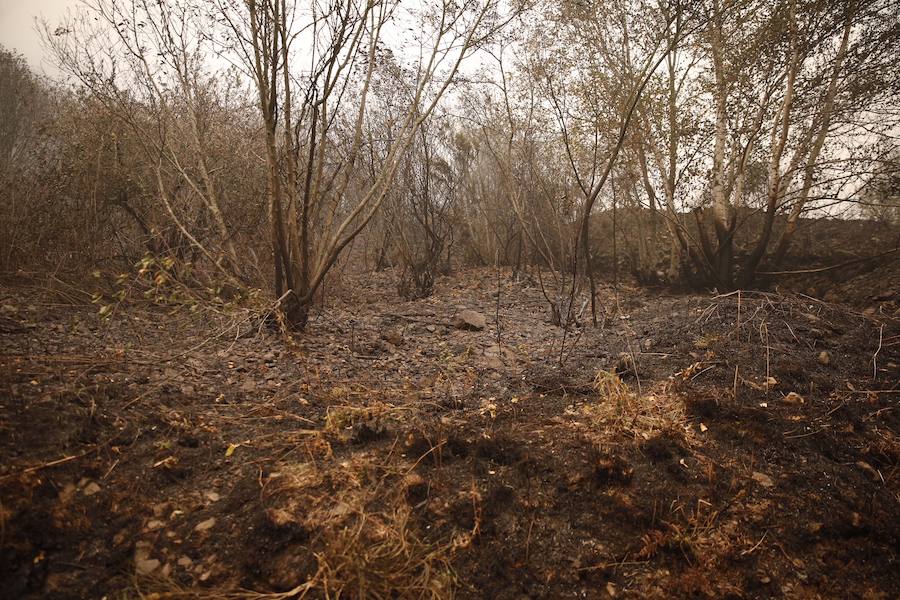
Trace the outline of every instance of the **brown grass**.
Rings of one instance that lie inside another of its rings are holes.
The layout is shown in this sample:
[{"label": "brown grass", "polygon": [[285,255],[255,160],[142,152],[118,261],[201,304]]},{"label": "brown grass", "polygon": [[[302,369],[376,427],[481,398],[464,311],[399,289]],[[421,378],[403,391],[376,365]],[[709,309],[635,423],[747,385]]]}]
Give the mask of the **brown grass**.
[{"label": "brown grass", "polygon": [[594,386],[597,393],[598,403],[588,403],[583,409],[591,418],[601,437],[608,439],[619,438],[623,436],[646,439],[653,435],[662,431],[676,431],[684,435],[684,426],[687,421],[683,403],[679,397],[665,388],[640,394],[634,391],[613,372],[600,371],[595,378]]},{"label": "brown grass", "polygon": [[[453,554],[468,544],[471,534],[465,531],[445,540],[428,540],[417,525],[407,498],[408,476],[414,467],[392,450],[385,463],[374,462],[369,456],[357,455],[341,460],[331,457],[313,462],[285,465],[262,482],[262,499],[268,521],[274,527],[299,526],[312,533],[307,548],[298,547],[298,552],[312,551],[316,567],[315,573],[288,591],[271,593],[246,590],[204,590],[179,588],[171,581],[142,581],[155,592],[139,594],[146,599],[218,598],[256,600],[278,600],[290,598],[400,598],[438,600],[453,597],[457,579],[450,565]],[[334,426],[345,426],[344,416],[357,417],[364,412],[348,411],[335,416]]]}]

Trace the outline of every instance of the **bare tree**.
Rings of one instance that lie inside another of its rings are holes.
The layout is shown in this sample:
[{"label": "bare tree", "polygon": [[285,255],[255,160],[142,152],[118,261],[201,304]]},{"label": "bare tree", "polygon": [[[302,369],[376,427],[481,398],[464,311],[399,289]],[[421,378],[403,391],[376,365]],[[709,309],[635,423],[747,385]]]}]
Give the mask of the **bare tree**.
[{"label": "bare tree", "polygon": [[[448,0],[424,5],[424,10],[412,16],[424,32],[420,40],[421,55],[407,68],[414,78],[409,94],[397,97],[403,104],[390,146],[374,177],[364,182],[355,177],[359,168],[365,120],[371,90],[380,62],[390,57],[383,45],[385,30],[397,24],[398,4],[390,1],[351,1],[340,3],[313,3],[310,10],[300,11],[294,3],[283,0],[247,0],[237,15],[229,4],[218,3],[236,38],[235,48],[250,69],[257,88],[260,112],[265,125],[269,201],[275,269],[274,284],[290,326],[302,329],[309,319],[309,310],[325,278],[343,250],[368,225],[384,201],[394,177],[420,126],[430,115],[466,57],[491,27],[496,3],[490,0],[461,6]],[[303,36],[310,42],[305,56],[299,54],[294,42]],[[310,65],[302,74],[295,68],[298,63]]]}]

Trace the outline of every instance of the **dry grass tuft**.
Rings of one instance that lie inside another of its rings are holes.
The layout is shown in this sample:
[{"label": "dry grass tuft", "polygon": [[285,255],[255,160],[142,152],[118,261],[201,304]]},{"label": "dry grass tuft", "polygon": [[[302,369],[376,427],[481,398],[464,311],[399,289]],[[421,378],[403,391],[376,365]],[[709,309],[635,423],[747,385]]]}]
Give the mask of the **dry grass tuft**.
[{"label": "dry grass tuft", "polygon": [[404,407],[382,402],[376,402],[366,406],[359,406],[347,405],[330,407],[327,413],[324,431],[338,436],[343,439],[355,438],[361,435],[377,435],[392,431],[398,431],[410,422],[415,420],[415,410],[411,407]]},{"label": "dry grass tuft", "polygon": [[608,439],[614,439],[624,434],[633,438],[648,439],[651,435],[664,431],[676,431],[683,434],[686,420],[684,405],[680,398],[662,389],[657,393],[637,394],[613,372],[600,371],[595,378],[594,386],[598,396],[599,403],[586,405],[583,410],[591,417],[594,424],[600,429],[599,434]]}]

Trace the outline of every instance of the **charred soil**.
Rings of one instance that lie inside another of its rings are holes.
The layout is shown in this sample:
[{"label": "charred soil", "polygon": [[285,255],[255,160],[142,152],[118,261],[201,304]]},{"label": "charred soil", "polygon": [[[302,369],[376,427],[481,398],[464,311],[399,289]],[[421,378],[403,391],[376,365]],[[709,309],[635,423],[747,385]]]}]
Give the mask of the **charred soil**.
[{"label": "charred soil", "polygon": [[[316,315],[303,335],[272,333],[249,307],[178,309],[124,303],[104,322],[93,307],[65,301],[57,292],[20,281],[0,289],[0,598],[200,597],[657,598],[900,598],[900,323],[893,317],[792,294],[677,295],[634,287],[601,290],[601,323],[566,333],[552,325],[539,288],[489,270],[472,270],[438,280],[433,298],[400,303],[389,272],[366,275],[335,292],[340,299]],[[486,328],[459,328],[456,317],[466,308],[483,314]]]}]

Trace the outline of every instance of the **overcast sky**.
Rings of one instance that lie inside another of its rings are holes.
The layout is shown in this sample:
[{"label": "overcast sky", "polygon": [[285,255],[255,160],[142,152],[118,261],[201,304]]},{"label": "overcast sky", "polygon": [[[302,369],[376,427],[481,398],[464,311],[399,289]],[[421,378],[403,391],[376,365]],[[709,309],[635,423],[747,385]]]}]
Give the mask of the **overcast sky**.
[{"label": "overcast sky", "polygon": [[75,7],[79,4],[78,0],[0,0],[0,45],[15,50],[25,56],[32,68],[38,73],[53,72],[52,66],[45,62],[40,40],[35,24],[35,17],[44,17],[53,25],[59,23],[65,15],[67,10]]}]

